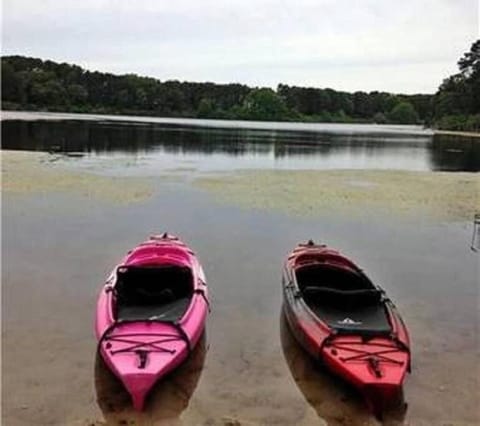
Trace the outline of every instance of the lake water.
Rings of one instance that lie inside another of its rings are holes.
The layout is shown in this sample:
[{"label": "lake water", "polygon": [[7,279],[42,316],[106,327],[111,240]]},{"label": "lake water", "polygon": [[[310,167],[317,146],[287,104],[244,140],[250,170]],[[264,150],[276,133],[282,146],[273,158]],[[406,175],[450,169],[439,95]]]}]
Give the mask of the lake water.
[{"label": "lake water", "polygon": [[[75,166],[88,168],[104,174],[157,175],[173,170],[187,169],[193,173],[218,172],[246,169],[287,169],[294,170],[337,169],[387,169],[425,171],[480,171],[480,144],[474,139],[432,134],[418,126],[366,125],[311,123],[267,123],[209,120],[137,118],[123,118],[131,121],[119,121],[118,117],[59,115],[32,115],[28,118],[41,118],[41,120],[10,120],[2,122],[2,140],[4,149],[38,150],[64,154],[63,160],[74,159]],[[15,115],[7,118],[19,118]]]},{"label": "lake water", "polygon": [[[435,136],[421,129],[409,127],[239,123],[256,128],[214,127],[223,123],[202,122],[205,128],[189,121],[145,119],[143,123],[121,122],[108,118],[45,114],[30,114],[31,121],[2,121],[2,148],[53,152],[52,159],[72,168],[117,175],[154,175],[155,190],[151,198],[124,205],[75,193],[44,191],[2,195],[2,421],[9,425],[173,425],[198,426],[282,425],[379,426],[355,391],[324,370],[302,351],[283,322],[280,278],[283,259],[296,243],[312,238],[338,248],[361,265],[374,282],[384,287],[399,309],[411,333],[413,370],[404,384],[408,411],[387,413],[384,424],[391,426],[477,425],[480,420],[478,412],[479,377],[478,314],[478,255],[470,251],[471,223],[428,220],[422,215],[405,220],[386,215],[351,217],[334,213],[308,218],[290,216],[277,211],[246,209],[225,203],[185,180],[171,181],[160,178],[164,170],[177,170],[182,176],[254,168],[272,169],[389,168],[412,170],[479,170],[478,141]],[[108,273],[123,254],[154,232],[176,233],[197,252],[207,274],[212,306],[204,338],[188,362],[153,389],[144,413],[133,412],[126,392],[97,356],[93,327],[96,297]]]}]

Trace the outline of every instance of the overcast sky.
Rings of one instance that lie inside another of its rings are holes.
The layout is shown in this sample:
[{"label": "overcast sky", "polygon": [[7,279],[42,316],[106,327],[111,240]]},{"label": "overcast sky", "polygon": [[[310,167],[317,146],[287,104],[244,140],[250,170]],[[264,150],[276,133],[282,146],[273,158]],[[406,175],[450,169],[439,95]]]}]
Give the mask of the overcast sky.
[{"label": "overcast sky", "polygon": [[175,79],[192,81],[239,82],[254,86],[275,86],[280,82],[292,85],[330,87],[339,90],[381,90],[399,93],[435,92],[442,79],[457,71],[456,61],[479,36],[479,0],[222,0],[3,0],[2,54],[18,54],[78,64],[87,69],[116,73],[134,73],[156,77],[162,80]]}]

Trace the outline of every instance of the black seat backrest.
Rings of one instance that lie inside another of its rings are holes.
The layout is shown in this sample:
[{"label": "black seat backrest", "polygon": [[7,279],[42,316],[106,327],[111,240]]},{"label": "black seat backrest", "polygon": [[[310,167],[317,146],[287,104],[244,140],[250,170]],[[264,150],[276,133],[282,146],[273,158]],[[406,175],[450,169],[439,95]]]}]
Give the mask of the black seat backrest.
[{"label": "black seat backrest", "polygon": [[318,287],[345,290],[351,291],[356,290],[371,289],[375,288],[368,278],[361,273],[331,265],[323,264],[314,264],[299,268],[296,273],[297,282],[301,290],[307,287]]},{"label": "black seat backrest", "polygon": [[117,299],[118,303],[124,306],[161,305],[183,298],[188,297],[192,294],[193,288],[193,278],[190,269],[174,266],[167,266],[165,267],[123,267],[118,271],[116,287]]},{"label": "black seat backrest", "polygon": [[353,309],[363,307],[376,305],[380,303],[382,299],[382,292],[377,289],[345,290],[340,290],[327,287],[308,286],[303,289],[302,294],[306,302],[321,305],[327,305],[338,308]]}]

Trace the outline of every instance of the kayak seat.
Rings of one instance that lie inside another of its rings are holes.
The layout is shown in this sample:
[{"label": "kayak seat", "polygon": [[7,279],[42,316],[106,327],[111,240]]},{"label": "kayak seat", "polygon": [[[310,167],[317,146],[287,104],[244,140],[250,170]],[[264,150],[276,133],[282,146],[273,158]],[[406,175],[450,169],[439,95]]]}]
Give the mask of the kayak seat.
[{"label": "kayak seat", "polygon": [[302,290],[308,287],[330,288],[333,290],[353,290],[376,289],[367,277],[360,273],[325,264],[314,264],[312,265],[304,266],[296,270],[297,283]]},{"label": "kayak seat", "polygon": [[391,327],[382,297],[382,292],[377,289],[349,290],[338,290],[327,287],[305,287],[302,293],[304,300],[315,315],[327,324],[338,333],[343,334],[353,334],[365,336],[387,335],[392,332]]},{"label": "kayak seat", "polygon": [[189,298],[182,298],[165,304],[160,306],[158,305],[123,306],[119,304],[117,311],[117,320],[123,320],[132,321],[149,319],[147,320],[170,321],[176,321],[181,318],[187,309],[191,299]]},{"label": "kayak seat", "polygon": [[186,310],[193,294],[193,278],[189,268],[174,266],[164,266],[148,267],[128,266],[118,270],[116,286],[116,299],[115,310],[117,319],[130,320],[155,319],[169,321],[174,321],[180,319]]},{"label": "kayak seat", "polygon": [[331,306],[335,306],[347,308],[351,308],[375,305],[380,303],[382,295],[381,291],[375,288],[370,289],[348,290],[341,290],[333,288],[329,286],[308,286],[303,289],[303,294],[304,298],[315,303],[327,304]]}]

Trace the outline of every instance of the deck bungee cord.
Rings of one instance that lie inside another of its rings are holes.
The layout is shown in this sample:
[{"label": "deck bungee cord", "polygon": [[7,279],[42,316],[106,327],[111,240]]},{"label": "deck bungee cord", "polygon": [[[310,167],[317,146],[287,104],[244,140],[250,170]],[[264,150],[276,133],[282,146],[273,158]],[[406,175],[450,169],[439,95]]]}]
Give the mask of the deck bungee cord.
[{"label": "deck bungee cord", "polygon": [[[169,321],[153,320],[143,320],[140,322],[151,323],[159,323],[173,326],[178,332],[180,334],[158,333],[126,333],[110,336],[109,334],[121,325],[131,323],[138,323],[138,320],[121,320],[116,322],[106,329],[102,336],[100,338],[97,345],[98,351],[100,348],[102,343],[106,341],[107,342],[106,349],[111,349],[111,342],[126,343],[132,344],[132,346],[128,348],[124,348],[116,350],[110,350],[110,354],[114,355],[117,353],[128,352],[142,346],[150,346],[156,349],[160,352],[167,352],[173,354],[177,351],[158,347],[156,345],[169,342],[181,340],[185,342],[189,354],[192,352],[192,346],[189,337],[181,326],[177,323]],[[152,342],[148,340],[144,342],[124,339],[127,337],[140,337],[138,336],[158,337],[162,337],[164,338]]]}]

